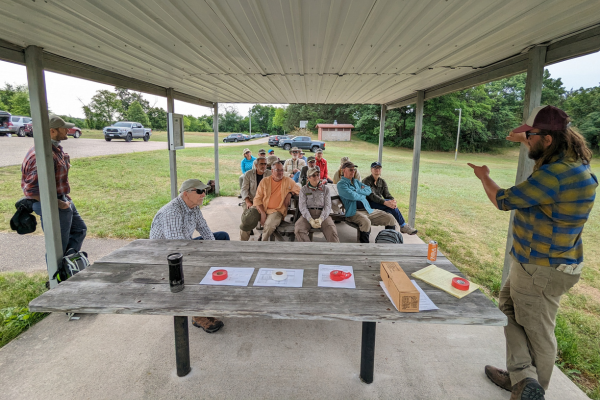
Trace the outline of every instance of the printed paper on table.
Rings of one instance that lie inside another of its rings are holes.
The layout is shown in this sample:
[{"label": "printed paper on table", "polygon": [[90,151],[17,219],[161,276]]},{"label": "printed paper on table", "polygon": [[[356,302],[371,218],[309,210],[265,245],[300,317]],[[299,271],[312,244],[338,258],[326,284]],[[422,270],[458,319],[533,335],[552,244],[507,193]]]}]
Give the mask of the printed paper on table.
[{"label": "printed paper on table", "polygon": [[[355,283],[353,270],[352,266],[327,265],[321,264],[319,265],[318,286],[321,287],[344,288],[356,288]],[[335,281],[331,280],[330,276],[330,272],[334,270],[339,270],[352,273],[352,275],[350,278],[340,281]]]},{"label": "printed paper on table", "polygon": [[[255,268],[226,267],[211,267],[206,275],[199,284],[204,285],[214,285],[237,286],[248,286],[250,280]],[[225,280],[219,281],[213,280],[212,275],[213,272],[220,269],[227,270],[228,276]]]},{"label": "printed paper on table", "polygon": [[[288,269],[266,268],[260,268],[258,272],[255,280],[252,286],[262,286],[285,287],[294,287],[298,288],[302,287],[303,281],[303,269]],[[277,271],[279,270],[283,270],[287,272],[287,279],[280,281],[276,281],[271,278],[273,271]]]}]

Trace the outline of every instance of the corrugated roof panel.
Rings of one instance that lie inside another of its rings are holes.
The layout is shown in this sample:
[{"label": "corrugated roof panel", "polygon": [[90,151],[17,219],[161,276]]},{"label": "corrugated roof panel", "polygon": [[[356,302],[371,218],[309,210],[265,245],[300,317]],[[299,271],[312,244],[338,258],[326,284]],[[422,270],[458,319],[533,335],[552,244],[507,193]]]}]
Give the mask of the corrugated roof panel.
[{"label": "corrugated roof panel", "polygon": [[0,25],[0,38],[22,46],[37,45],[54,54],[212,101],[279,103],[387,103],[422,89],[430,88],[518,54],[533,45],[545,43],[600,23],[600,2],[596,0],[514,0],[499,2],[472,0],[455,1],[419,0],[144,0],[71,0],[57,1],[4,2],[2,7],[5,18],[15,23]]}]

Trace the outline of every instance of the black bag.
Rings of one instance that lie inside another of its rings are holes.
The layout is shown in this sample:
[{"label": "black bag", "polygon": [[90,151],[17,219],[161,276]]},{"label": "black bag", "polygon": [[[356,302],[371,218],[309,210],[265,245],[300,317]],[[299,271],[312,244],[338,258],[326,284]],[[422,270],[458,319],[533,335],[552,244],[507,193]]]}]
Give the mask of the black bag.
[{"label": "black bag", "polygon": [[66,251],[66,255],[62,258],[62,262],[59,266],[57,271],[52,278],[55,279],[60,283],[66,280],[72,276],[88,267],[90,265],[87,253],[82,251],[76,253],[72,248]]},{"label": "black bag", "polygon": [[30,233],[35,232],[37,226],[37,222],[35,216],[31,213],[33,213],[32,205],[38,201],[36,200],[23,197],[18,201],[14,204],[17,210],[13,216],[10,221],[10,225],[11,229],[17,231],[17,233],[22,235]]},{"label": "black bag", "polygon": [[383,229],[377,236],[374,243],[381,243],[402,244],[403,242],[403,237],[401,233],[395,230],[391,229]]}]

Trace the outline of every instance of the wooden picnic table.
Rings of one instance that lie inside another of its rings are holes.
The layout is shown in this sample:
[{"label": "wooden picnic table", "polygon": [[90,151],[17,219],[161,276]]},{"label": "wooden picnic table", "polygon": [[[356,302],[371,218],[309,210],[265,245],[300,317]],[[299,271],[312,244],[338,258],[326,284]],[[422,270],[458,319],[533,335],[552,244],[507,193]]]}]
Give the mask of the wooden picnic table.
[{"label": "wooden picnic table", "polygon": [[[408,275],[427,266],[426,260],[427,244],[409,245],[334,243],[306,243],[162,240],[137,240],[104,257],[83,271],[32,301],[30,311],[44,312],[104,313],[174,315],[177,374],[184,377],[190,370],[188,327],[188,316],[239,317],[252,317],[284,319],[331,320],[348,320],[362,322],[362,340],[360,378],[367,383],[373,382],[375,335],[377,322],[435,323],[477,325],[506,325],[506,317],[479,289],[460,300],[421,281],[419,285],[440,310],[412,313],[401,313],[396,310],[379,285],[380,261],[397,261]],[[260,267],[297,268],[304,269],[303,288],[253,287],[255,277]],[[254,267],[255,271],[247,287],[198,285],[212,266],[217,267]],[[319,264],[353,266],[356,289],[323,288],[317,286]],[[182,252],[185,283],[185,289],[178,293],[170,293],[167,254]],[[452,263],[440,254],[436,266],[462,276]]]}]

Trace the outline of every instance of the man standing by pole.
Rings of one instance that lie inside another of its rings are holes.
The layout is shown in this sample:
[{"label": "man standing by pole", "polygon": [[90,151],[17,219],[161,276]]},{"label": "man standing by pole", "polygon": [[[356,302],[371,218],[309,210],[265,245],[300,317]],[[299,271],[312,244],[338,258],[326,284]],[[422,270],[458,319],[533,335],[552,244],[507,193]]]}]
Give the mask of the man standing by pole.
[{"label": "man standing by pole", "polygon": [[589,165],[592,155],[581,135],[567,126],[569,118],[564,111],[552,106],[539,106],[534,109],[525,124],[513,130],[506,139],[524,143],[529,149],[528,157],[535,160],[534,171],[526,181],[508,189],[501,189],[490,177],[488,167],[469,164],[482,182],[489,199],[501,211],[515,210],[513,234],[512,262],[508,278],[500,291],[499,308],[509,317],[505,332],[507,352],[507,371],[490,366],[485,366],[485,373],[495,384],[512,392],[511,399],[543,399],[549,384],[557,352],[557,347],[554,329],[561,296],[578,282],[583,266],[582,230],[592,208],[598,182]]},{"label": "man standing by pole", "polygon": [[[70,191],[70,186],[68,178],[68,173],[71,166],[69,155],[62,150],[61,141],[68,139],[67,132],[74,124],[67,123],[59,116],[51,114],[49,118],[50,135],[52,142],[52,153],[58,200],[59,216],[63,256],[69,248],[79,252],[86,235],[87,227],[77,210],[69,195]],[[43,218],[41,208],[35,149],[32,145],[27,153],[22,164],[22,179],[21,186],[25,196],[30,199],[38,200],[31,206],[35,213],[39,215],[43,226]]]}]

